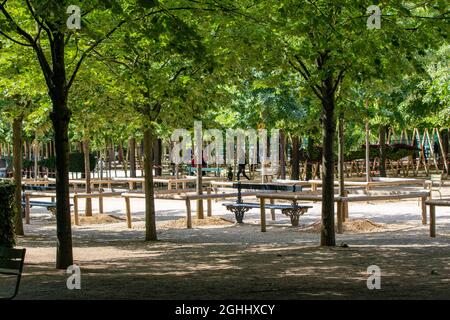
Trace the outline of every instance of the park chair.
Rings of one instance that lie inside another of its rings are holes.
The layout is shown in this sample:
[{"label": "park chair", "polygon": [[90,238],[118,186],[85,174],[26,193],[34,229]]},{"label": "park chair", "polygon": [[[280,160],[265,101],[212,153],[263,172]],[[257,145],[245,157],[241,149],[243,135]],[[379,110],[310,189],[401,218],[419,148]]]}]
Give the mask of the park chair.
[{"label": "park chair", "polygon": [[22,274],[26,249],[15,249],[0,247],[0,275],[4,275],[14,277],[16,277],[16,283],[14,292],[12,296],[8,297],[0,297],[0,300],[10,300],[15,298],[18,294],[21,277]]},{"label": "park chair", "polygon": [[430,180],[430,192],[431,192],[435,191],[439,193],[441,200],[442,198],[442,194],[440,190],[441,190],[443,183],[442,178],[442,174],[432,174]]}]

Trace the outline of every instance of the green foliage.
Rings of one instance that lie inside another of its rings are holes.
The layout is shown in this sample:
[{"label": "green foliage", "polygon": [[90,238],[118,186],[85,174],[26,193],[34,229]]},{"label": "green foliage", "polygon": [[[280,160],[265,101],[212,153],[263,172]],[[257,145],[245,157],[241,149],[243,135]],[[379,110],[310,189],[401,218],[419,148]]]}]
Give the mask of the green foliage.
[{"label": "green foliage", "polygon": [[54,157],[48,157],[50,158],[40,160],[38,163],[39,165],[40,166],[53,170],[56,168],[56,158]]},{"label": "green foliage", "polygon": [[[71,153],[69,156],[69,171],[72,172],[77,172],[84,173],[85,171],[84,158],[84,154],[82,153]],[[96,158],[95,154],[90,154],[89,158],[90,160],[90,165],[91,171],[95,170],[96,162]]]},{"label": "green foliage", "polygon": [[6,180],[0,180],[0,247],[6,247],[10,248],[14,247],[15,243],[14,218],[15,214],[14,197],[15,187],[14,183]]},{"label": "green foliage", "polygon": [[[396,161],[409,156],[413,156],[417,150],[413,147],[400,145],[386,145],[386,159]],[[365,159],[365,149],[366,148],[362,147],[358,150],[347,153],[345,157],[346,161],[350,161],[362,159]],[[379,146],[375,145],[371,145],[370,150],[369,157],[372,162],[376,158],[380,158],[380,153]]]},{"label": "green foliage", "polygon": [[[70,153],[69,158],[69,171],[74,172],[85,173],[84,157],[84,153],[75,152],[77,153]],[[47,168],[55,171],[56,165],[56,161],[55,157],[50,157],[39,161],[39,165]],[[90,167],[91,171],[94,171],[96,167],[96,163],[97,159],[95,154],[90,154]]]}]

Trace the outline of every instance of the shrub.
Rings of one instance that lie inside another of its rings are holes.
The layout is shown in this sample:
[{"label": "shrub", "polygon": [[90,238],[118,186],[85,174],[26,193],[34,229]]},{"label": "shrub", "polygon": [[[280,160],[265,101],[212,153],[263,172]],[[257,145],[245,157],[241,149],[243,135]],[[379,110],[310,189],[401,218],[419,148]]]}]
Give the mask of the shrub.
[{"label": "shrub", "polygon": [[[84,173],[84,157],[83,153],[70,153],[69,158],[69,171],[71,172],[75,172]],[[40,165],[47,168],[51,170],[55,170],[56,168],[56,161],[55,157],[49,157],[49,158],[41,160],[38,165]],[[91,171],[94,171],[96,166],[96,158],[95,154],[90,154],[90,167]]]},{"label": "shrub", "polygon": [[14,199],[15,185],[13,182],[5,180],[0,180],[0,247],[7,247],[12,248],[15,244],[15,239],[14,222],[15,212]]}]

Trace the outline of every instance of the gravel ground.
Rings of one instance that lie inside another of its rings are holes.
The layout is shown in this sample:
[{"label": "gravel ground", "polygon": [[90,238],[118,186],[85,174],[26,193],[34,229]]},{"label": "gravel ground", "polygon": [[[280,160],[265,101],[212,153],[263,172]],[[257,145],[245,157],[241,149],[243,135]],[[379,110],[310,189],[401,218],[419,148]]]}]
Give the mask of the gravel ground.
[{"label": "gravel ground", "polygon": [[[55,219],[43,209],[33,208],[31,224],[25,227],[26,236],[18,239],[18,245],[27,248],[26,264],[18,299],[396,299],[450,299],[450,209],[439,207],[437,215],[437,237],[433,239],[428,236],[428,226],[422,226],[420,211],[417,201],[355,203],[350,205],[351,220],[369,220],[384,227],[375,231],[363,231],[337,235],[337,244],[345,243],[349,247],[319,248],[319,234],[304,229],[320,220],[320,203],[313,204],[313,209],[301,218],[301,227],[291,228],[288,219],[277,213],[277,222],[270,221],[266,234],[259,231],[258,210],[247,212],[244,225],[227,224],[196,227],[190,230],[164,226],[168,222],[184,217],[185,210],[183,201],[157,200],[158,242],[144,242],[144,202],[138,199],[132,201],[133,229],[127,229],[124,221],[119,219],[114,223],[92,224],[73,228],[74,260],[81,268],[81,290],[68,290],[66,284],[69,275],[64,271],[55,269],[56,236]],[[367,267],[375,264],[381,268],[381,290],[368,290],[366,283],[368,278]],[[120,199],[105,200],[105,211],[114,216],[124,218],[124,201]],[[214,215],[230,220],[235,220],[218,202],[213,204]],[[443,193],[450,196],[450,187]]]}]

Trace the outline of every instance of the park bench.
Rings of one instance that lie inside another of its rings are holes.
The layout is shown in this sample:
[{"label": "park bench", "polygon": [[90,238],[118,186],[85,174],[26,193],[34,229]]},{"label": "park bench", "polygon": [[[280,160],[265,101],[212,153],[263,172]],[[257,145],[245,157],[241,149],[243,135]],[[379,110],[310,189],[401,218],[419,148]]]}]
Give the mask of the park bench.
[{"label": "park bench", "polygon": [[[236,202],[230,203],[223,203],[222,205],[235,214],[236,220],[239,223],[243,223],[244,214],[251,209],[256,208],[261,208],[261,203],[253,203],[243,202],[242,197],[242,189],[250,190],[271,191],[288,191],[293,193],[302,191],[302,186],[290,185],[266,184],[250,184],[248,183],[244,184],[239,182],[234,184],[233,183],[233,188],[237,188],[237,198]],[[300,215],[304,215],[311,206],[304,206],[298,205],[297,201],[293,199],[292,204],[287,205],[275,204],[272,200],[270,204],[264,206],[266,209],[270,209],[272,214],[272,219],[274,219],[274,210],[280,210],[285,215],[287,215],[291,220],[292,226],[298,226]]]},{"label": "park bench", "polygon": [[429,181],[428,179],[425,183],[426,186],[427,184],[431,193],[434,191],[438,193],[439,193],[441,199],[442,199],[442,195],[441,190],[443,186],[443,179],[442,174],[432,174]]},{"label": "park bench", "polygon": [[[340,196],[335,195],[333,201],[338,204],[336,213],[337,217],[337,233],[343,233],[343,222],[349,217],[347,204],[351,202],[386,201],[418,198],[421,202],[422,224],[427,225],[426,208],[425,202],[430,196],[430,191],[405,192],[397,191],[399,192],[389,193],[387,194],[383,192],[374,193],[370,195]],[[272,194],[268,193],[261,193],[256,196],[260,201],[260,206],[261,232],[266,232],[265,201],[267,199],[271,200],[271,204],[275,199],[279,200],[298,201],[307,201],[322,202],[322,195],[306,194],[298,194],[276,193]]]},{"label": "park bench", "polygon": [[16,277],[16,283],[13,295],[8,297],[0,297],[0,300],[10,300],[15,298],[18,294],[21,277],[22,274],[26,249],[13,249],[2,247],[0,247],[0,275],[11,276]]},{"label": "park bench", "polygon": [[56,210],[56,200],[55,202],[53,197],[51,201],[33,201],[27,200],[26,196],[25,191],[33,191],[42,192],[55,191],[57,187],[53,186],[47,186],[27,185],[23,185],[22,188],[22,196],[23,216],[27,217],[26,216],[26,207],[30,208],[34,206],[37,207],[45,207],[46,209],[54,214]]},{"label": "park bench", "polygon": [[436,220],[435,216],[436,210],[436,206],[450,207],[450,199],[446,199],[436,200],[431,199],[426,201],[425,202],[426,205],[430,206],[430,237],[436,237]]},{"label": "park bench", "polygon": [[[221,176],[220,175],[222,171],[222,168],[216,167],[214,168],[202,168],[201,171],[207,173],[214,173],[216,177],[217,176]],[[188,166],[190,167],[187,167],[187,174],[192,176],[193,175],[197,173],[197,168],[192,166]]]}]

